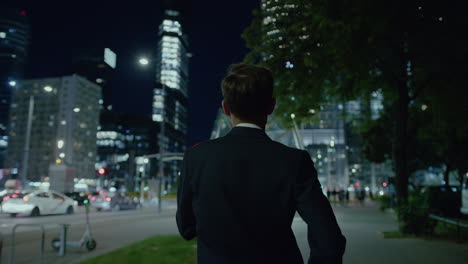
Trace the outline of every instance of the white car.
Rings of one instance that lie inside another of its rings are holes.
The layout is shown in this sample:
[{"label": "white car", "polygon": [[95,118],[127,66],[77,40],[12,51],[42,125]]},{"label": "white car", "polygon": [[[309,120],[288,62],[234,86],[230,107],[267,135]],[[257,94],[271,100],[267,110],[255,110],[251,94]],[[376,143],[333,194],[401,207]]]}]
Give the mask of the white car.
[{"label": "white car", "polygon": [[18,213],[33,216],[52,214],[73,214],[76,203],[74,200],[60,193],[53,191],[34,191],[32,192],[15,193],[3,198],[2,209],[3,213],[9,213],[12,217],[16,217]]}]

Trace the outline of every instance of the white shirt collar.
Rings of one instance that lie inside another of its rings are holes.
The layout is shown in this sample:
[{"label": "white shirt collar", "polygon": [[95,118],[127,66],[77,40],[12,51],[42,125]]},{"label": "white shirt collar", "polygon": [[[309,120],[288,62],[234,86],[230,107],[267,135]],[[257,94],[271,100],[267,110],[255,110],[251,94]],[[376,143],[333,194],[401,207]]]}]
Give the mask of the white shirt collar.
[{"label": "white shirt collar", "polygon": [[258,129],[263,130],[261,127],[255,124],[249,123],[240,123],[235,126],[236,127],[243,127],[254,128]]}]

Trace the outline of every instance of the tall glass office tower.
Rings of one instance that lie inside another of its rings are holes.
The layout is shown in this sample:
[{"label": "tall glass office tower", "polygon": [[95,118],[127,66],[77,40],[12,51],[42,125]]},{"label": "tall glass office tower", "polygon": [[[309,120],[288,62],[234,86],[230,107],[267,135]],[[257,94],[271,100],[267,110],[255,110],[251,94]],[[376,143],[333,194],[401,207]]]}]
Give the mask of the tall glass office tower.
[{"label": "tall glass office tower", "polygon": [[164,100],[166,96],[162,96],[163,93],[162,88],[167,88],[164,90],[177,94],[178,99],[174,103],[174,109],[175,119],[173,120],[175,129],[183,131],[186,130],[185,122],[186,124],[185,115],[181,112],[186,112],[188,92],[188,59],[189,57],[187,36],[183,33],[183,29],[181,23],[181,15],[179,11],[171,10],[165,10],[163,20],[159,28],[159,39],[156,58],[156,82],[162,86],[155,88],[153,102],[153,121],[161,122],[164,114],[169,114],[168,104]]},{"label": "tall glass office tower", "polygon": [[[183,16],[180,10],[177,6],[182,6],[177,2],[171,2],[166,5],[158,31],[158,42],[154,58],[155,62],[155,79],[153,92],[152,111],[152,121],[158,125],[158,138],[159,151],[163,153],[178,153],[186,151],[186,147],[188,116],[188,83],[189,77],[188,70],[188,66],[190,54],[188,51],[188,39],[183,27]],[[176,177],[179,167],[178,161],[164,162],[163,168],[165,176],[172,179],[168,182],[172,182]],[[159,171],[160,164],[150,164],[152,169],[151,175],[158,174],[153,170],[157,167]]]}]

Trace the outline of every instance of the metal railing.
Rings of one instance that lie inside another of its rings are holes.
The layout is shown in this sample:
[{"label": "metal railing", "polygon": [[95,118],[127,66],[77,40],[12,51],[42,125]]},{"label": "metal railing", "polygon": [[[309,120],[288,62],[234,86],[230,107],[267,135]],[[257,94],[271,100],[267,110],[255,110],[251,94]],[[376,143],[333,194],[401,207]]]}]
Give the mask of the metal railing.
[{"label": "metal railing", "polygon": [[455,221],[453,220],[447,219],[436,215],[430,214],[429,213],[429,217],[433,219],[437,220],[451,224],[456,225],[460,227],[468,228],[468,225],[466,224],[460,223],[460,220]]},{"label": "metal railing", "polygon": [[462,241],[461,236],[461,232],[460,228],[462,227],[464,228],[468,228],[468,225],[466,224],[460,223],[460,219],[458,218],[456,221],[438,216],[433,214],[429,214],[429,218],[450,224],[457,226],[457,236],[458,242],[460,242]]},{"label": "metal railing", "polygon": [[44,262],[44,257],[45,237],[45,229],[43,225],[41,224],[16,224],[13,228],[11,242],[11,246],[9,260],[8,264],[14,264],[15,245],[16,233],[16,229],[19,227],[25,226],[36,227],[40,227],[41,231],[42,231],[41,236],[41,240],[40,257],[40,261],[39,263],[43,264]]}]

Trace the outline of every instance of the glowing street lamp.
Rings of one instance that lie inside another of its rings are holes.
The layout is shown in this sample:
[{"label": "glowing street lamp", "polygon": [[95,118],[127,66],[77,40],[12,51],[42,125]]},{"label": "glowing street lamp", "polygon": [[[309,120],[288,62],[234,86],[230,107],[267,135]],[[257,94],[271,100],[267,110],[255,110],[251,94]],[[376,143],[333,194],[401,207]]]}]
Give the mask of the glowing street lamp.
[{"label": "glowing street lamp", "polygon": [[54,89],[50,86],[45,86],[44,89],[45,92],[52,92],[53,90]]},{"label": "glowing street lamp", "polygon": [[143,57],[139,59],[139,63],[144,66],[148,65],[149,64],[149,60],[147,58]]}]

